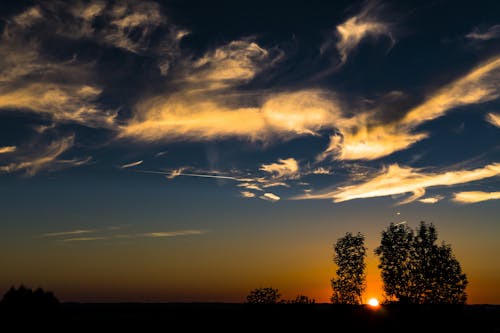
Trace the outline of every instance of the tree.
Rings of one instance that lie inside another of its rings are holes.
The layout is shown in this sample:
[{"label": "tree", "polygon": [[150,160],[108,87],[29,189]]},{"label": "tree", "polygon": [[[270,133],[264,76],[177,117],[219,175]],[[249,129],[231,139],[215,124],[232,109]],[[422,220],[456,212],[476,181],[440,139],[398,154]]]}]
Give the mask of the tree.
[{"label": "tree", "polygon": [[380,258],[380,266],[385,293],[389,300],[405,303],[424,304],[463,304],[467,300],[465,291],[468,281],[452,251],[451,245],[444,243],[440,245],[436,244],[438,238],[435,226],[422,221],[416,231],[403,224],[391,224],[382,234],[381,245],[374,251]]},{"label": "tree", "polygon": [[280,300],[281,296],[278,290],[271,287],[267,287],[265,288],[257,288],[251,291],[247,296],[247,303],[254,304],[276,304]]},{"label": "tree", "polygon": [[295,299],[286,301],[287,304],[295,304],[306,305],[315,304],[315,299],[312,299],[307,296],[298,294]]},{"label": "tree", "polygon": [[345,236],[338,239],[334,246],[335,254],[333,260],[337,267],[336,273],[337,277],[331,280],[333,292],[331,299],[332,303],[341,304],[361,304],[361,296],[366,287],[365,263],[366,249],[364,246],[364,235],[358,233],[355,236],[348,232]]}]

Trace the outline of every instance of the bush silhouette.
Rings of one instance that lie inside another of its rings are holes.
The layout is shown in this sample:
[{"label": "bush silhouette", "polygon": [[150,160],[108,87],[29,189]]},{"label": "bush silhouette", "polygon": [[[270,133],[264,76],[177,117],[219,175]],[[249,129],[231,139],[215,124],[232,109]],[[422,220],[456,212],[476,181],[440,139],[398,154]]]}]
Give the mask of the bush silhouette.
[{"label": "bush silhouette", "polygon": [[267,287],[265,288],[257,288],[253,290],[248,294],[246,299],[248,304],[275,304],[279,302],[281,295],[278,290],[271,287]]},{"label": "bush silhouette", "polygon": [[28,310],[46,311],[57,308],[59,301],[52,292],[46,292],[42,289],[38,287],[35,291],[22,285],[16,289],[13,285],[5,294],[0,302],[0,304],[4,307],[10,310],[17,310],[30,311]]}]

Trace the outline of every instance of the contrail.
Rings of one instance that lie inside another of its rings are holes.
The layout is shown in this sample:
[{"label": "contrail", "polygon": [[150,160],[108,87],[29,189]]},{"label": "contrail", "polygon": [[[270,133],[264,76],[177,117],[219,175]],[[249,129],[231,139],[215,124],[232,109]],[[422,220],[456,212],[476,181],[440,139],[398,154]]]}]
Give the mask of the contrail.
[{"label": "contrail", "polygon": [[[244,181],[241,179],[229,176],[222,176],[214,175],[202,174],[182,173],[178,173],[180,174],[176,174],[176,176],[183,176],[196,177],[209,178],[226,179],[238,181]],[[153,174],[172,175],[172,172],[151,171],[138,171],[136,172],[142,173]]]}]

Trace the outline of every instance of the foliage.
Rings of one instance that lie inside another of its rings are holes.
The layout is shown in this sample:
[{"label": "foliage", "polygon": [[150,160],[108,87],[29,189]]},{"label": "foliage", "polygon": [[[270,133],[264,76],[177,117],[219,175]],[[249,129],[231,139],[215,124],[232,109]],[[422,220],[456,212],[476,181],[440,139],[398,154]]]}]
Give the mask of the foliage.
[{"label": "foliage", "polygon": [[286,301],[287,304],[315,304],[315,299],[312,299],[307,296],[303,295],[297,295],[295,299]]},{"label": "foliage", "polygon": [[5,294],[2,299],[0,303],[5,306],[12,308],[18,307],[29,308],[33,308],[37,307],[44,308],[57,306],[59,302],[52,292],[46,292],[42,289],[38,287],[35,291],[22,285],[17,288],[11,287]]},{"label": "foliage", "polygon": [[247,296],[247,303],[254,304],[277,304],[281,297],[281,295],[278,290],[271,287],[266,287],[264,288],[257,288],[251,291]]},{"label": "foliage", "polygon": [[341,304],[361,304],[361,296],[366,287],[365,263],[366,249],[364,246],[364,235],[357,233],[355,236],[350,233],[346,233],[346,235],[338,239],[334,246],[335,254],[333,260],[337,267],[336,273],[337,277],[332,279],[332,284],[333,294],[331,299],[332,303]]},{"label": "foliage", "polygon": [[384,286],[384,290],[388,299],[404,303],[425,304],[463,304],[466,300],[465,289],[467,285],[467,279],[453,253],[450,245],[444,243],[437,245],[437,233],[434,225],[421,222],[416,231],[404,224],[391,224],[382,234],[381,245],[374,251],[380,258],[380,267]]}]

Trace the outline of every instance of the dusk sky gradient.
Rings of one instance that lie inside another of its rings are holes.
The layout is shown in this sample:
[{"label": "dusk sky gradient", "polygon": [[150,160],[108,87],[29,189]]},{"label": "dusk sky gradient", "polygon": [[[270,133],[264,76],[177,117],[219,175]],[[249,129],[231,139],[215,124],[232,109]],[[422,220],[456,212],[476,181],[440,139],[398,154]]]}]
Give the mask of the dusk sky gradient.
[{"label": "dusk sky gradient", "polygon": [[381,231],[391,223],[407,222],[413,228],[422,220],[436,225],[439,239],[450,243],[468,278],[468,303],[500,303],[500,3],[496,1],[216,1],[93,0],[89,1],[1,1],[0,10],[0,292],[21,283],[54,291],[63,301],[193,301],[242,302],[251,288],[271,286],[280,290],[286,299],[302,294],[328,303],[331,295],[330,279],[334,276],[333,243],[347,232],[363,232],[368,249],[368,287],[363,299],[384,298],[374,250],[380,242]]}]

